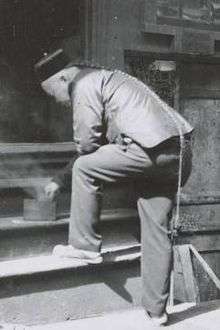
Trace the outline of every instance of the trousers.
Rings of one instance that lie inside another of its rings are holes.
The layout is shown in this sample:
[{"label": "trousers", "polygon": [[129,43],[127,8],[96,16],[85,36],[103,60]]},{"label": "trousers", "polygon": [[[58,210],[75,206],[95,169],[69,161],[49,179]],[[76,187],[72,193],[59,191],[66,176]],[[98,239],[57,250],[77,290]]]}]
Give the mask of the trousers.
[{"label": "trousers", "polygon": [[[155,314],[161,314],[165,309],[169,293],[169,280],[172,267],[172,244],[168,234],[169,224],[178,182],[179,154],[179,144],[177,140],[170,139],[152,149],[144,149],[133,141],[127,144],[106,144],[93,153],[81,156],[75,161],[72,171],[72,186],[71,209],[69,236],[69,243],[77,248],[97,252],[101,249],[102,238],[97,229],[99,221],[102,202],[103,182],[113,183],[132,180],[136,183],[138,212],[141,222],[141,271],[143,287],[143,305],[146,310]],[[190,174],[191,166],[191,150],[189,143],[185,142],[183,151],[182,184],[183,186]]]}]

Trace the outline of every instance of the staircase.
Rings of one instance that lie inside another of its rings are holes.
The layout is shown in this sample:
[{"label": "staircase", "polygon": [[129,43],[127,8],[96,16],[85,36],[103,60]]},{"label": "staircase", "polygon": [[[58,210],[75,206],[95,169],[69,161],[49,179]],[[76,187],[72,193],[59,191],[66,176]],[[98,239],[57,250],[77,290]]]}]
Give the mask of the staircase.
[{"label": "staircase", "polygon": [[56,173],[58,169],[64,166],[73,155],[74,145],[69,143],[53,144],[1,145],[2,153],[0,167],[0,202],[1,206],[0,237],[0,320],[7,323],[36,324],[49,323],[72,319],[76,319],[99,314],[104,312],[132,307],[140,304],[141,291],[139,261],[140,252],[139,233],[139,223],[136,210],[127,206],[133,206],[130,187],[107,187],[104,195],[103,212],[101,216],[100,229],[103,236],[102,252],[104,259],[103,264],[90,266],[67,260],[51,257],[52,248],[57,244],[67,244],[70,201],[70,194],[67,188],[63,191],[58,199],[57,221],[31,222],[23,219],[23,201],[35,186],[44,186],[48,179]]},{"label": "staircase", "polygon": [[120,309],[125,309],[140,305],[141,293],[141,287],[139,263],[140,252],[139,231],[139,222],[136,210],[124,208],[122,209],[117,208],[109,210],[104,210],[101,217],[100,230],[103,236],[102,252],[104,259],[102,264],[89,266],[79,262],[50,257],[54,244],[66,244],[68,239],[68,227],[69,219],[64,217],[55,221],[39,222],[24,221],[22,217],[7,217],[1,219],[0,244],[0,319],[6,323],[37,324],[56,322],[65,320],[82,318]]},{"label": "staircase", "polygon": [[[0,322],[18,324],[38,324],[53,323],[73,319],[79,319],[114,311],[125,309],[130,309],[141,304],[142,290],[140,276],[140,234],[139,221],[134,201],[134,193],[131,186],[108,186],[104,195],[103,212],[101,216],[100,229],[103,239],[102,253],[104,258],[103,264],[89,266],[72,260],[59,259],[51,256],[52,249],[57,244],[67,244],[68,237],[69,209],[70,195],[68,191],[63,191],[58,201],[57,221],[31,222],[23,219],[22,203],[29,188],[36,184],[44,184],[52,174],[48,171],[43,179],[38,177],[0,179],[0,201],[1,205],[0,236]],[[219,233],[214,225],[212,229],[194,227],[194,221],[190,228],[187,220],[187,227],[181,229],[180,243],[191,243],[201,252],[219,251]],[[55,164],[59,163],[66,163],[69,145],[67,149],[56,150],[57,156],[50,154],[50,148],[45,150],[33,149],[33,153],[42,153],[39,162],[44,162],[54,170]],[[200,289],[204,297],[207,297],[207,288],[210,288],[210,298],[215,299],[220,298],[217,292],[207,281],[199,271],[198,278],[202,278],[201,283],[205,283]],[[194,211],[194,202],[189,200],[183,206],[185,217],[189,218]],[[35,164],[36,158],[30,160],[29,155],[26,160],[21,149],[21,170],[25,163],[27,168],[30,162]],[[6,164],[14,164],[14,155],[9,154]],[[205,201],[203,205],[196,207],[196,212],[204,213]],[[47,153],[48,161],[43,153]],[[20,151],[16,147],[16,153]],[[213,240],[216,244],[212,244]]]}]

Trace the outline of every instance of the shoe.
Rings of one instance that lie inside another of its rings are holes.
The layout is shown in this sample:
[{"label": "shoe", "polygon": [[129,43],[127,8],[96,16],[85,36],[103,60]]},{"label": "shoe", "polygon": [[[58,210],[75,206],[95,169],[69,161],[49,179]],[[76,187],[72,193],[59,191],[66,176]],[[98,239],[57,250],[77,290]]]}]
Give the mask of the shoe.
[{"label": "shoe", "polygon": [[146,313],[148,320],[152,323],[150,324],[154,327],[162,327],[166,325],[168,321],[168,316],[166,312],[164,313],[160,316],[152,316],[150,312],[146,311]]},{"label": "shoe", "polygon": [[68,245],[66,246],[62,245],[58,245],[54,247],[52,255],[57,257],[66,258],[70,258],[80,260],[88,264],[97,264],[102,263],[103,259],[103,258],[99,252],[96,252],[79,249],[74,248],[72,245]]}]

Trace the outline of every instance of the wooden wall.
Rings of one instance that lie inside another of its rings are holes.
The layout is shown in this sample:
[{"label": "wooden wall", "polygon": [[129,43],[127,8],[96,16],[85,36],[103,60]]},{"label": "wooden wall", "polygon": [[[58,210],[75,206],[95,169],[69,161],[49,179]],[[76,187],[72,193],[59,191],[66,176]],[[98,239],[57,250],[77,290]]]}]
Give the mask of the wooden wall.
[{"label": "wooden wall", "polygon": [[[158,10],[156,1],[148,0],[144,1],[140,0],[92,0],[87,2],[91,19],[87,36],[87,51],[93,61],[98,62],[113,68],[118,68],[126,70],[126,57],[145,55],[160,58],[172,59],[178,62],[180,79],[178,87],[179,91],[177,107],[183,114],[195,127],[193,142],[194,157],[193,162],[193,170],[190,178],[182,193],[181,222],[182,226],[180,243],[192,243],[204,256],[220,277],[219,257],[220,253],[220,158],[220,80],[219,74],[220,62],[218,47],[220,38],[219,29],[213,21],[203,22],[199,17],[196,22],[184,22],[179,19],[165,19],[157,16]],[[209,279],[197,268],[198,277],[203,279],[203,295],[201,299],[209,299],[219,297],[219,293],[211,288]]]},{"label": "wooden wall", "polygon": [[[181,110],[193,125],[195,129],[193,144],[194,157],[193,166],[193,170],[189,181],[184,189],[184,193],[192,196],[197,205],[184,206],[182,211],[187,227],[187,220],[194,228],[194,235],[189,240],[203,251],[203,255],[215,272],[220,276],[220,226],[219,222],[220,214],[220,206],[219,202],[220,190],[220,112],[220,78],[218,74],[220,66],[219,64],[200,63],[186,63],[182,66],[181,97]],[[219,295],[210,280],[201,269],[199,265],[195,264],[197,271],[199,282],[202,285],[201,292],[203,292],[201,299],[212,298],[217,298]]]}]

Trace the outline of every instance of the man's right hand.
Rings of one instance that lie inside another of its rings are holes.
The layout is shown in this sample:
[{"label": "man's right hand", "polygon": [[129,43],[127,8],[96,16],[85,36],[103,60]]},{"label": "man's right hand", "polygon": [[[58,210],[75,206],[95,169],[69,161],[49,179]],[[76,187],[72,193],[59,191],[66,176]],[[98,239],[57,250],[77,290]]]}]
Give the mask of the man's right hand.
[{"label": "man's right hand", "polygon": [[49,199],[53,200],[55,198],[59,191],[60,187],[57,183],[52,181],[53,182],[48,183],[44,188],[44,192],[46,197]]}]

